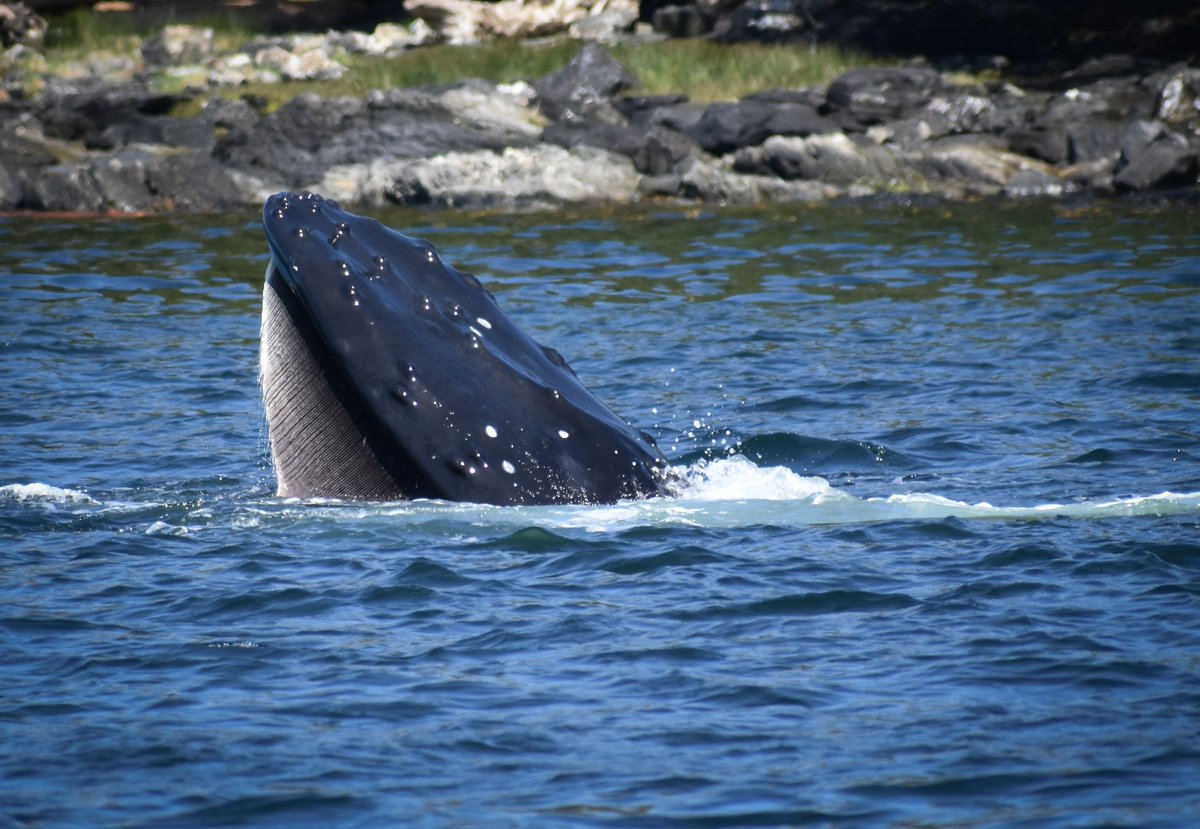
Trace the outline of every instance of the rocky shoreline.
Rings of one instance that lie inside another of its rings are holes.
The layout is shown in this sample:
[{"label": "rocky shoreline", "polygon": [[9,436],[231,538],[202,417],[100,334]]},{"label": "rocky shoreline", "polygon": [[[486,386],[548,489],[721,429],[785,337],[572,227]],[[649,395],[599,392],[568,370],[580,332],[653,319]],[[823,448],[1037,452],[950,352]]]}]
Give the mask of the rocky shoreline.
[{"label": "rocky shoreline", "polygon": [[[0,105],[0,210],[112,212],[223,211],[248,207],[279,190],[313,189],[348,206],[427,205],[473,209],[515,209],[587,202],[624,203],[654,199],[724,203],[813,202],[835,198],[891,196],[944,198],[1101,196],[1144,193],[1195,196],[1200,165],[1200,69],[1182,63],[1163,66],[1121,56],[1088,62],[1043,88],[1024,88],[1012,82],[958,83],[936,69],[919,65],[850,71],[823,88],[766,90],[729,103],[697,104],[678,96],[639,97],[636,78],[599,45],[591,42],[564,70],[528,83],[498,85],[475,80],[444,87],[393,89],[362,98],[322,99],[307,93],[265,116],[249,101],[223,99],[212,91],[250,73],[288,79],[338,72],[333,47],[383,54],[411,47],[412,30],[380,27],[374,34],[295,35],[267,41],[237,55],[213,55],[210,31],[170,26],[143,48],[143,67],[92,68],[71,79],[54,78],[33,94],[11,89]],[[190,72],[203,79],[183,94],[156,92],[151,71]],[[196,97],[208,100],[197,116],[174,117],[171,108]]]}]

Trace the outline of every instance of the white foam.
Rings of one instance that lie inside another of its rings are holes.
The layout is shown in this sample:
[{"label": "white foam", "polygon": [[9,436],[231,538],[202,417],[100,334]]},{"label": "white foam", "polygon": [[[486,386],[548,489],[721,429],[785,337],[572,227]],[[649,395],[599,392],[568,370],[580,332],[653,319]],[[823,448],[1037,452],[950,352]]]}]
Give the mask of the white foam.
[{"label": "white foam", "polygon": [[82,491],[62,488],[53,486],[43,483],[31,483],[27,484],[12,484],[0,486],[0,499],[11,499],[16,501],[73,504],[84,504],[93,505],[99,503]]},{"label": "white foam", "polygon": [[851,496],[831,486],[824,478],[800,475],[785,467],[760,467],[744,456],[737,455],[712,461],[701,461],[691,467],[677,467],[672,470],[681,478],[673,492],[677,497],[691,501],[729,501],[752,500],[822,502],[829,499],[851,498]]}]

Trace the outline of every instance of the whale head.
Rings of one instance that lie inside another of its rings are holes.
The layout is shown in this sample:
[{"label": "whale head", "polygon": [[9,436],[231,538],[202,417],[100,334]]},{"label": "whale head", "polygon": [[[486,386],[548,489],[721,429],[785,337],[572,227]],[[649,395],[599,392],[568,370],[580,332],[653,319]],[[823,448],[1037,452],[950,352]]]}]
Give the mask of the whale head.
[{"label": "whale head", "polygon": [[433,498],[496,504],[605,502],[662,494],[667,463],[652,442],[593,397],[557,352],[538,344],[513,322],[474,276],[449,266],[433,246],[341,209],[335,202],[310,193],[279,193],[266,200],[262,220],[270,251],[262,306],[261,379],[279,495],[363,499]]}]

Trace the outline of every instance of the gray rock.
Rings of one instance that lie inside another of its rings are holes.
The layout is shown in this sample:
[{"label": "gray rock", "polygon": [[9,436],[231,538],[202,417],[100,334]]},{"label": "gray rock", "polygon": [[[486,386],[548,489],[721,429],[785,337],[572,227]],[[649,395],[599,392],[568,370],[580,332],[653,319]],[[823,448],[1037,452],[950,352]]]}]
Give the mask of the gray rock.
[{"label": "gray rock", "polygon": [[753,160],[740,156],[736,169],[772,173],[784,179],[810,179],[837,185],[864,184],[886,186],[900,175],[901,168],[895,153],[866,141],[857,141],[841,133],[829,133],[802,138],[790,137],[771,137],[763,145],[761,159]]},{"label": "gray rock", "polygon": [[943,90],[932,98],[922,109],[920,115],[916,116],[932,123],[944,123],[946,134],[954,134],[970,132],[986,132],[997,110],[997,105],[990,97],[967,90],[953,88]]},{"label": "gray rock", "polygon": [[[644,123],[656,109],[687,103],[688,98],[683,95],[671,95],[637,96],[627,95],[615,99],[613,103],[617,110],[629,120],[635,123]],[[703,107],[699,107],[699,111],[703,112]]]},{"label": "gray rock", "polygon": [[1121,155],[1126,162],[1130,159],[1138,156],[1167,131],[1164,124],[1160,121],[1143,119],[1134,119],[1127,124],[1122,134],[1120,144]]},{"label": "gray rock", "polygon": [[981,132],[1007,135],[1017,131],[1033,129],[1048,106],[1052,96],[1044,92],[1024,90],[1011,84],[1006,84],[990,95],[991,107],[981,114],[978,127]]},{"label": "gray rock", "polygon": [[1197,185],[1198,160],[1196,151],[1182,135],[1168,130],[1158,122],[1138,122],[1129,130],[1122,147],[1121,158],[1117,165],[1113,181],[1117,189],[1125,191],[1141,191],[1160,188]]},{"label": "gray rock", "polygon": [[1119,154],[1125,126],[1120,123],[1103,119],[1099,119],[1077,124],[1071,124],[1066,129],[1069,163],[1074,164],[1085,163],[1107,158],[1115,159]]},{"label": "gray rock", "polygon": [[751,204],[760,200],[760,192],[755,178],[732,171],[712,162],[694,158],[681,172],[680,177],[679,193],[688,198],[724,204]]},{"label": "gray rock", "polygon": [[36,171],[22,171],[25,204],[34,209],[49,211],[98,211],[105,205],[104,197],[86,165],[76,164],[55,164]]},{"label": "gray rock", "polygon": [[[713,8],[722,10],[713,23],[711,38],[723,42],[734,42],[751,41],[773,43],[792,41],[811,30],[814,22],[803,5],[790,0],[744,0],[739,3],[712,3]],[[725,11],[722,6],[731,10]]]},{"label": "gray rock", "polygon": [[99,83],[83,83],[78,85],[53,88],[37,98],[34,110],[47,136],[67,140],[80,140],[92,147],[111,149],[122,134],[144,129],[146,124],[156,118],[166,118],[173,107],[188,99],[185,95],[161,93],[143,84],[133,84],[110,86]]},{"label": "gray rock", "polygon": [[379,158],[407,158],[428,157],[451,151],[495,150],[532,145],[536,137],[525,130],[506,129],[482,116],[466,116],[464,108],[451,109],[433,92],[417,90],[394,90],[370,95],[365,101],[350,99],[326,100],[311,94],[302,95],[250,127],[234,129],[216,144],[215,157],[241,171],[279,181],[290,188],[310,185],[316,173],[329,167],[365,162]]},{"label": "gray rock", "polygon": [[139,212],[153,210],[156,206],[156,200],[150,192],[148,170],[160,161],[160,157],[142,149],[127,149],[116,153],[98,156],[92,160],[88,170],[102,196],[105,206],[124,212]]},{"label": "gray rock", "polygon": [[1185,66],[1175,66],[1165,72],[1148,79],[1155,97],[1154,117],[1170,125],[1177,127],[1196,123],[1200,118],[1200,68],[1193,68]]},{"label": "gray rock", "polygon": [[43,40],[47,29],[47,21],[35,13],[26,3],[20,2],[0,3],[0,48],[6,49],[18,44],[37,45]]},{"label": "gray rock", "polygon": [[159,68],[174,66],[181,64],[197,64],[214,55],[214,31],[210,28],[185,25],[168,25],[144,43],[141,49],[142,58],[148,66]]},{"label": "gray rock", "polygon": [[24,200],[24,188],[20,177],[8,169],[8,163],[0,157],[0,210],[11,210],[20,206]]},{"label": "gray rock", "polygon": [[598,45],[588,44],[562,69],[535,82],[540,109],[546,116],[554,120],[577,118],[589,118],[593,120],[615,121],[621,118],[609,99],[623,90],[636,86],[638,82],[637,76]]},{"label": "gray rock", "polygon": [[774,87],[746,95],[740,100],[754,101],[775,104],[804,104],[816,109],[822,109],[826,104],[826,97],[823,91],[813,88],[797,88],[799,89]]},{"label": "gray rock", "polygon": [[1076,189],[1089,189],[1107,193],[1114,191],[1113,178],[1114,170],[1120,154],[1115,154],[1110,157],[1096,159],[1066,166],[1058,171],[1061,178],[1072,185]]},{"label": "gray rock", "polygon": [[61,142],[46,137],[41,123],[33,114],[26,112],[0,112],[0,159],[10,164],[13,170],[34,169],[55,163],[69,161],[82,155],[82,151],[66,146]]},{"label": "gray rock", "polygon": [[651,20],[654,31],[672,38],[696,38],[706,34],[712,30],[712,21],[710,16],[696,4],[672,4],[654,10]]},{"label": "gray rock", "polygon": [[734,103],[715,103],[707,107],[700,118],[686,131],[706,152],[719,155],[729,153],[744,147],[757,145],[772,135],[804,136],[836,130],[836,124],[818,113],[815,107],[807,103],[770,103],[762,100],[746,98]]},{"label": "gray rock", "polygon": [[703,116],[707,108],[703,105],[683,101],[642,109],[631,116],[633,123],[646,128],[653,126],[660,126],[667,129],[686,134],[690,132]]},{"label": "gray rock", "polygon": [[590,147],[579,147],[569,150],[549,144],[525,149],[510,148],[500,152],[483,151],[447,153],[426,158],[348,165],[332,169],[312,188],[345,203],[380,205],[387,203],[422,204],[469,209],[549,207],[559,204],[596,201],[623,202],[635,198],[639,177],[629,158]]},{"label": "gray rock", "polygon": [[568,148],[583,146],[597,147],[629,157],[639,172],[654,176],[671,174],[683,160],[699,155],[700,149],[693,140],[679,133],[657,126],[643,128],[637,125],[623,125],[574,121],[559,121],[548,126],[541,136],[542,141]]},{"label": "gray rock", "polygon": [[148,185],[159,201],[166,209],[193,212],[209,212],[224,211],[246,206],[238,183],[222,166],[208,154],[196,152],[188,152],[167,157],[147,170]]},{"label": "gray rock", "polygon": [[645,175],[639,180],[638,189],[638,195],[650,197],[671,197],[679,195],[681,186],[681,178],[679,174]]},{"label": "gray rock", "polygon": [[1052,164],[1062,164],[1067,162],[1070,156],[1069,136],[1065,125],[1055,125],[1048,127],[1042,126],[1011,130],[1007,135],[1009,146],[1015,152],[1030,156]]},{"label": "gray rock", "polygon": [[826,94],[828,104],[835,110],[847,114],[859,124],[868,125],[909,117],[928,103],[943,86],[940,74],[932,68],[918,67],[868,68],[849,71],[838,77],[830,84]]},{"label": "gray rock", "polygon": [[910,170],[925,181],[928,188],[952,195],[989,195],[1003,192],[1012,182],[1015,194],[1023,194],[1021,189],[1046,188],[1053,185],[1052,179],[1057,179],[1054,167],[1008,150],[1002,140],[987,136],[962,136],[933,142],[920,152],[905,155],[903,161]]},{"label": "gray rock", "polygon": [[631,6],[617,9],[608,9],[598,14],[590,14],[570,25],[568,32],[572,38],[587,42],[607,43],[616,41],[633,27],[637,20],[637,11]]},{"label": "gray rock", "polygon": [[250,129],[259,122],[260,117],[254,108],[245,100],[231,100],[219,97],[214,97],[207,102],[202,112],[202,116],[212,127],[226,130],[235,129]]}]

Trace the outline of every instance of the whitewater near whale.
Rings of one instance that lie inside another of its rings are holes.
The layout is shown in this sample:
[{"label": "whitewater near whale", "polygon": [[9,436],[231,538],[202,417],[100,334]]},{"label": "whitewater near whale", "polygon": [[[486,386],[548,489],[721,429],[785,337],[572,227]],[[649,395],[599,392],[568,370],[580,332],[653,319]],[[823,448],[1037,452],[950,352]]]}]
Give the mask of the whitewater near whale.
[{"label": "whitewater near whale", "polygon": [[265,201],[262,221],[272,257],[266,271],[261,328],[261,382],[279,496],[383,500],[427,498],[491,504],[607,503],[665,493],[667,462],[648,436],[634,429],[587,390],[559,353],[534,341],[501,310],[495,299],[474,276],[447,265],[433,246],[341,209],[335,202],[310,193],[278,193]]}]

